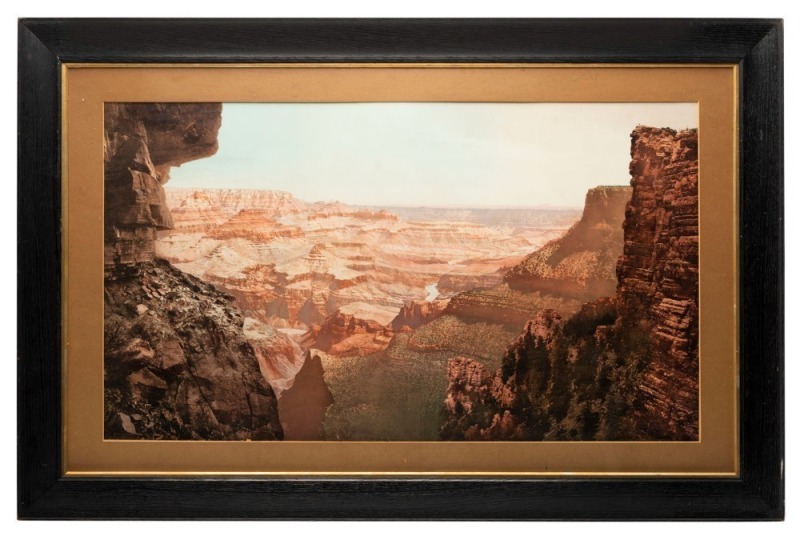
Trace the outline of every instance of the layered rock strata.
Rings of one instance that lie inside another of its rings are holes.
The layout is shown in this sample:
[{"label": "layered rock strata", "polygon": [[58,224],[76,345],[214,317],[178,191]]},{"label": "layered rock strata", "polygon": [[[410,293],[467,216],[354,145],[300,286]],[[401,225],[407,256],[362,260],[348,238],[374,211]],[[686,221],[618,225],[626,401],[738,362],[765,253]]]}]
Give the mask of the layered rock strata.
[{"label": "layered rock strata", "polygon": [[460,293],[451,298],[449,303],[444,312],[445,315],[451,315],[472,322],[484,322],[512,327],[516,330],[521,329],[529,319],[543,309],[553,309],[558,311],[562,314],[571,314],[580,308],[581,301],[573,297],[564,297],[557,293],[528,292],[511,289],[508,285],[503,284],[490,289],[477,289]]},{"label": "layered rock strata", "polygon": [[698,319],[698,139],[696,130],[677,131],[639,126],[632,134],[631,162],[630,169],[634,193],[626,211],[625,232],[625,251],[618,264],[620,315],[632,317],[640,314],[651,322],[652,359],[642,378],[635,402],[635,415],[644,437],[666,437],[697,438],[699,392]]},{"label": "layered rock strata", "polygon": [[450,360],[444,423],[440,435],[443,439],[497,440],[698,440],[698,377],[697,130],[678,131],[637,126],[632,135],[630,172],[633,191],[625,212],[623,253],[617,264],[618,283],[614,297],[597,299],[582,306],[578,312],[565,320],[554,311],[542,311],[532,319],[504,356],[500,370],[488,372],[476,362],[462,358]]},{"label": "layered rock strata", "polygon": [[[440,297],[445,298],[463,290],[501,284],[503,271],[558,233],[574,220],[576,211],[523,210],[527,216],[522,227],[491,226],[457,220],[414,221],[413,214],[428,214],[427,208],[405,210],[408,219],[378,208],[372,210],[336,202],[306,202],[285,192],[261,190],[205,190],[193,191],[167,188],[167,198],[173,210],[174,228],[157,242],[158,255],[173,262],[177,267],[233,293],[248,316],[277,327],[305,328],[321,323],[338,309],[385,324],[391,322],[406,302],[426,299],[429,286],[438,282]],[[496,209],[498,219],[505,211]]]}]

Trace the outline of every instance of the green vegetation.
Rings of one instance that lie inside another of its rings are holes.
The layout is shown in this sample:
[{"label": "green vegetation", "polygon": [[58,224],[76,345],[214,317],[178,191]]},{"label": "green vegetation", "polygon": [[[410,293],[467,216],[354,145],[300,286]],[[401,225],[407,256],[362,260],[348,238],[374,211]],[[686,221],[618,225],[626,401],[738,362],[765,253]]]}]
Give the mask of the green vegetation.
[{"label": "green vegetation", "polygon": [[494,324],[483,322],[469,322],[450,315],[445,315],[417,329],[408,340],[408,347],[419,352],[424,352],[435,349],[450,351],[453,356],[458,355],[470,357],[479,361],[491,370],[497,368],[510,343],[517,338],[519,331],[500,324]]},{"label": "green vegetation", "polygon": [[490,369],[497,368],[503,351],[517,334],[504,328],[483,323],[469,324],[452,317],[441,317],[410,334],[397,333],[387,350],[362,357],[335,357],[319,352],[325,372],[325,380],[334,398],[334,403],[328,410],[325,420],[326,438],[330,440],[381,440],[390,441],[438,439],[442,406],[446,395],[448,359],[461,354],[479,359]]},{"label": "green vegetation", "polygon": [[[588,304],[564,323],[554,322],[543,336],[541,329],[535,333],[528,329],[505,351],[498,373],[505,387],[502,402],[486,391],[455,391],[457,403],[451,413],[446,416],[440,434],[440,439],[451,440],[479,437],[489,439],[538,441],[543,440],[613,440],[636,439],[636,431],[631,408],[635,407],[635,392],[641,376],[650,359],[649,322],[642,320],[623,324],[617,321],[616,303],[611,300],[599,300]],[[498,429],[493,420],[506,411],[511,415],[511,428]],[[470,406],[469,412],[464,410],[465,404]]]}]

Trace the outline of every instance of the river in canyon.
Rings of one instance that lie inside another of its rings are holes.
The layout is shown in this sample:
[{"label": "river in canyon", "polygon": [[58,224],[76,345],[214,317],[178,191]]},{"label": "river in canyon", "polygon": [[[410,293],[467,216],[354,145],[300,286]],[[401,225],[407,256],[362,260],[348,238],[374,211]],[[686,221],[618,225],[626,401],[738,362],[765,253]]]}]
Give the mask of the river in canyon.
[{"label": "river in canyon", "polygon": [[435,300],[440,294],[438,287],[438,283],[434,283],[432,284],[426,285],[425,289],[427,293],[426,298],[425,296],[425,301],[431,302]]}]

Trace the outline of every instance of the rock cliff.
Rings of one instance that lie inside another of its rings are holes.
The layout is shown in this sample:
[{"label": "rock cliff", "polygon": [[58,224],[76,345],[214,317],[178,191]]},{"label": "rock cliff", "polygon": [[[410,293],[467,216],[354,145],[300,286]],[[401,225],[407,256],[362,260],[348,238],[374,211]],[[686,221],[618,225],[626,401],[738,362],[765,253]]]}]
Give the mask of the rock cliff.
[{"label": "rock cliff", "polygon": [[620,314],[629,317],[639,315],[647,318],[653,327],[651,333],[652,359],[642,378],[635,402],[635,416],[643,435],[650,437],[668,437],[697,438],[699,381],[698,336],[698,139],[696,130],[675,131],[668,129],[638,127],[632,134],[631,162],[630,169],[634,193],[626,211],[625,234],[625,251],[618,264]]},{"label": "rock cliff", "polygon": [[[155,256],[156,232],[174,227],[162,185],[168,180],[170,167],[216,153],[221,116],[221,104],[107,104],[105,111],[105,342],[104,346],[105,398],[105,436],[110,439],[187,439],[266,440],[283,438],[275,394],[260,367],[270,354],[293,354],[292,343],[277,336],[258,340],[258,353],[243,332],[244,317],[231,297],[197,278],[184,273]],[[184,216],[193,218],[192,227],[206,229],[221,222],[222,216],[204,196],[195,196],[180,207]]]},{"label": "rock cliff", "polygon": [[290,441],[301,440],[326,440],[324,424],[325,416],[328,409],[334,401],[325,379],[325,371],[321,360],[314,351],[306,352],[303,364],[293,380],[293,385],[285,391],[279,401],[279,407],[281,418],[285,431],[285,439]]},{"label": "rock cliff", "polygon": [[542,311],[527,324],[519,338],[508,349],[499,370],[489,373],[473,360],[460,358],[449,361],[449,385],[444,409],[445,418],[440,435],[442,439],[561,440],[697,440],[699,419],[697,311],[698,296],[697,215],[697,132],[637,127],[632,134],[630,173],[633,191],[625,212],[623,252],[617,263],[618,282],[614,296],[585,303],[577,313],[564,319],[554,311]]},{"label": "rock cliff", "polygon": [[553,309],[558,311],[562,314],[571,314],[580,307],[581,303],[577,298],[562,296],[556,293],[530,292],[511,289],[508,285],[504,284],[490,289],[477,289],[460,293],[451,298],[444,314],[454,316],[472,322],[484,322],[512,327],[516,330],[521,329],[529,319],[543,309]]},{"label": "rock cliff", "polygon": [[603,186],[590,189],[587,193],[582,217],[565,235],[549,243],[506,272],[504,279],[513,290],[537,291],[588,300],[611,295],[615,292],[617,280],[615,271],[617,260],[622,252],[622,224],[625,217],[625,207],[631,196],[631,188],[626,186]]},{"label": "rock cliff", "polygon": [[212,155],[217,151],[217,136],[221,123],[221,104],[198,103],[193,104],[108,103],[105,107],[104,121],[105,265],[134,263],[153,260],[156,231],[173,228],[173,220],[166,201],[163,186],[168,180],[170,168],[192,160]]}]

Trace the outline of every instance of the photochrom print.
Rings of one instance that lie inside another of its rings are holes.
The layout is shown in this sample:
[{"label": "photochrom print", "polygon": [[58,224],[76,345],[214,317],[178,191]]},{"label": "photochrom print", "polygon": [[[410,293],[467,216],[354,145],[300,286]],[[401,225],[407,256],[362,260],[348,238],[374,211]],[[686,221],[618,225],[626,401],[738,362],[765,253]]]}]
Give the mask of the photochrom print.
[{"label": "photochrom print", "polygon": [[106,103],[105,108],[105,324],[105,439],[187,440],[498,441],[698,440],[698,106],[693,103]]}]

